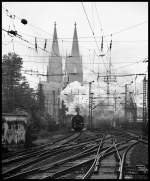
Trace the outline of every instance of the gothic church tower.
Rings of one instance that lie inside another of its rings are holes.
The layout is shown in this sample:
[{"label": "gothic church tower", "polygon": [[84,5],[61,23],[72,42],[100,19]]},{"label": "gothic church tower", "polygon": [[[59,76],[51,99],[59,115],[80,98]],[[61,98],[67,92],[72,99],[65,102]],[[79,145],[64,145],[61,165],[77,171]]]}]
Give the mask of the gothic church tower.
[{"label": "gothic church tower", "polygon": [[73,81],[78,81],[82,83],[83,81],[83,76],[82,61],[82,57],[80,55],[79,49],[78,38],[77,34],[76,21],[75,24],[74,31],[73,40],[72,47],[71,56],[67,57],[66,60],[66,70],[68,77],[68,83],[75,82]]},{"label": "gothic church tower", "polygon": [[54,25],[54,32],[52,45],[51,54],[49,58],[49,64],[47,70],[47,82],[54,82],[61,83],[62,81],[62,76],[63,78],[62,71],[62,57],[60,55],[58,43],[57,33],[56,26],[56,22]]},{"label": "gothic church tower", "polygon": [[45,100],[44,98],[45,107],[45,111],[50,114],[57,124],[59,123],[59,114],[60,100],[59,95],[60,97],[60,92],[62,88],[63,83],[62,77],[63,79],[62,70],[62,58],[60,55],[58,43],[57,33],[56,26],[56,22],[54,25],[54,32],[52,45],[51,52],[49,59],[49,63],[47,69],[47,80],[41,82],[44,94]]}]

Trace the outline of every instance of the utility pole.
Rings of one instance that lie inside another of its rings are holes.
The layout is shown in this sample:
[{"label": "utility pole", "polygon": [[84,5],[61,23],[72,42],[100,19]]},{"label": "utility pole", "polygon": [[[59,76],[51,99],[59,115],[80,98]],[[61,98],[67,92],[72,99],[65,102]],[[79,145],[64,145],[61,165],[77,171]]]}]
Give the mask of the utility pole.
[{"label": "utility pole", "polygon": [[115,116],[116,110],[116,102],[117,98],[116,94],[116,90],[115,89],[115,94],[114,98],[115,102],[115,111],[113,113],[113,125],[115,128],[116,124]]},{"label": "utility pole", "polygon": [[[146,80],[146,74],[143,80],[143,121],[144,127],[143,125],[144,129],[144,134],[148,134],[148,80]],[[142,62],[148,63],[148,59],[146,59]],[[148,70],[148,65],[147,67],[147,72]]]},{"label": "utility pole", "polygon": [[[107,84],[107,94],[108,104],[109,104],[110,90],[110,83],[112,82],[116,82],[116,76],[112,76],[111,73],[112,73],[111,70],[112,63],[111,62],[111,55],[112,43],[112,39],[111,40],[109,50],[110,50],[109,65],[107,72],[107,74],[104,78],[104,82],[108,83]],[[111,38],[112,38],[112,34],[111,33]]]},{"label": "utility pole", "polygon": [[92,126],[92,104],[93,94],[91,92],[91,86],[94,81],[90,81],[92,82],[89,82],[89,127],[91,130]]},{"label": "utility pole", "polygon": [[55,90],[53,90],[53,117],[56,122],[55,117],[56,119],[55,114]]},{"label": "utility pole", "polygon": [[128,124],[128,117],[127,113],[128,115],[128,110],[132,111],[131,110],[131,105],[129,108],[129,103],[127,99],[128,97],[128,85],[130,85],[134,82],[132,80],[129,84],[125,84],[125,104],[124,102],[125,106],[125,120]]},{"label": "utility pole", "polygon": [[125,121],[127,121],[127,84],[125,84]]},{"label": "utility pole", "polygon": [[116,111],[116,102],[117,98],[116,93],[116,89],[115,92],[114,96],[115,104],[115,113]]},{"label": "utility pole", "polygon": [[90,99],[91,105],[90,107],[91,111],[90,109],[91,114],[90,117],[91,119],[90,126],[91,130],[93,126],[92,125],[93,119],[92,121],[93,115],[93,93],[91,93],[91,99],[90,97],[91,101]]},{"label": "utility pole", "polygon": [[147,96],[146,91],[146,83],[147,79],[146,81],[146,75],[143,80],[143,121],[144,127],[145,127],[147,119],[147,113],[146,106],[147,108],[146,104],[147,100],[146,99]]},{"label": "utility pole", "polygon": [[114,97],[113,95],[115,105],[114,106],[114,113],[113,117],[114,115],[113,120],[113,125],[116,126],[115,118],[115,114],[117,109],[116,110],[117,106],[117,99],[120,99],[122,97],[117,97],[116,93],[116,89],[114,95]]},{"label": "utility pole", "polygon": [[60,96],[60,91],[58,87],[58,93],[57,98],[58,96],[57,101],[57,116],[59,124],[61,124],[60,121],[60,99],[59,94]]}]

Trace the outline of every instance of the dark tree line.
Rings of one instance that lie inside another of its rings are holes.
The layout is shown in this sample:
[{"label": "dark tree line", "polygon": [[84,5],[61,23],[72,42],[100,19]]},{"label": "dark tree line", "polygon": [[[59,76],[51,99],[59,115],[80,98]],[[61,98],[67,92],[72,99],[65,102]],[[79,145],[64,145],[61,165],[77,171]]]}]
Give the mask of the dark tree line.
[{"label": "dark tree line", "polygon": [[29,84],[26,79],[25,76],[22,75],[21,70],[23,66],[23,62],[21,57],[18,55],[14,53],[7,53],[9,54],[3,56],[2,61],[2,112],[5,113],[10,113],[14,112],[19,109],[20,110],[26,111],[30,116],[30,120],[29,122],[31,130],[33,128],[41,130],[40,129],[41,125],[40,118],[43,110],[42,105],[42,103],[44,107],[44,98],[41,89],[35,90],[29,86]]},{"label": "dark tree line", "polygon": [[4,55],[2,61],[2,112],[8,113],[13,112],[16,108],[20,108],[25,110],[28,112],[34,108],[38,108],[38,99],[35,91],[31,88],[30,87],[25,77],[25,76],[22,75],[21,71],[23,63],[22,58],[17,55],[18,54],[12,53],[8,53],[8,55]]},{"label": "dark tree line", "polygon": [[[8,53],[7,55],[3,55],[2,62],[2,112],[5,113],[9,113],[13,112],[17,109],[20,109],[25,111],[29,113],[30,115],[30,128],[38,130],[43,129],[48,129],[54,127],[55,120],[51,119],[53,118],[45,112],[44,101],[44,95],[42,87],[42,84],[39,84],[37,90],[30,88],[29,84],[26,79],[25,76],[22,75],[21,71],[23,67],[23,63],[22,58],[18,55],[14,53]],[[60,112],[61,118],[65,119],[66,111],[67,110],[63,102],[62,104],[62,109],[61,107]]]}]

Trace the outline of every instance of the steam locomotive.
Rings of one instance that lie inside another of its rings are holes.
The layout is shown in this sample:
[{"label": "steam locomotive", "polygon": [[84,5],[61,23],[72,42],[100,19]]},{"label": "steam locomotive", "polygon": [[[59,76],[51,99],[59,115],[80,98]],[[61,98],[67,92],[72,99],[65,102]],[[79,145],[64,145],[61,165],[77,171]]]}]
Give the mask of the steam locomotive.
[{"label": "steam locomotive", "polygon": [[84,118],[80,115],[79,114],[75,115],[72,119],[72,128],[76,131],[81,131],[83,129],[84,125]]}]

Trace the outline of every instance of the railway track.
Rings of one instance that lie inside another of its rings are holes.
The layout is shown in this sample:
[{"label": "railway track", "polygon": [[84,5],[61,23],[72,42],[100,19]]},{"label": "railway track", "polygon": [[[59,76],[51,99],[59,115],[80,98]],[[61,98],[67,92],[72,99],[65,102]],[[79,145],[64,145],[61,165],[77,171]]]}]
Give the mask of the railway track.
[{"label": "railway track", "polygon": [[[70,142],[63,141],[60,147],[60,145],[54,149],[48,152],[48,150],[44,154],[37,158],[33,158],[25,161],[16,166],[16,167],[12,165],[9,170],[8,167],[2,174],[4,180],[13,178],[18,179],[22,178],[29,179],[46,179],[51,178],[55,179],[60,178],[72,178],[81,179],[90,178],[94,179],[99,178],[99,179],[104,178],[114,178],[121,179],[125,177],[125,173],[124,170],[126,157],[127,153],[126,149],[131,150],[128,148],[132,147],[139,142],[144,140],[139,140],[134,138],[130,135],[124,134],[116,130],[111,133],[106,135],[103,133],[85,133],[83,137],[78,136]],[[88,136],[91,135],[91,139],[87,140]]]},{"label": "railway track", "polygon": [[[100,137],[96,139],[96,140],[92,138],[88,140],[87,138],[90,136],[84,136],[86,139],[86,141],[81,139],[81,133],[75,133],[73,136],[66,139],[61,140],[61,142],[57,142],[57,144],[50,147],[49,148],[49,144],[44,151],[39,150],[34,152],[31,152],[31,154],[24,155],[24,154],[19,157],[14,157],[3,160],[3,171],[2,173],[4,178],[5,178],[15,173],[16,172],[20,172],[21,169],[25,167],[31,167],[33,164],[34,169],[32,170],[35,170],[35,165],[36,167],[38,163],[41,167],[41,163],[45,161],[46,160],[47,162],[47,158],[54,156],[56,157],[56,153],[58,155],[61,152],[65,152],[69,150],[74,149],[78,147],[79,150],[84,147],[87,148],[86,143],[90,141],[89,146],[91,146],[90,143],[97,141],[101,138]],[[78,144],[79,142],[80,139],[80,145]],[[57,155],[57,160],[59,158]],[[74,150],[73,150],[74,152],[76,151]],[[78,142],[73,142],[76,141]]]},{"label": "railway track", "polygon": [[[93,173],[98,172],[99,166],[99,161],[105,159],[105,165],[103,161],[101,167],[103,166],[103,173],[105,168],[106,175],[105,173],[101,174],[101,173],[97,175],[97,178],[108,178],[110,175],[110,173],[108,173],[108,170],[116,168],[116,164],[117,166],[118,164],[114,156],[113,156],[116,152],[116,150],[114,144],[112,145],[110,145],[102,149],[102,147],[103,143],[100,143],[96,154],[93,154],[86,157],[85,156],[81,159],[77,161],[77,160],[67,163],[60,168],[54,169],[51,171],[51,175],[48,175],[43,178],[51,178],[55,179],[60,178],[70,178],[70,175],[65,176],[62,174],[66,173],[65,174],[70,171],[74,171],[74,175],[72,172],[71,174],[75,176],[76,179],[86,179],[91,178],[95,179],[95,176],[93,176]],[[123,149],[127,148],[130,143],[129,143],[122,142],[115,145],[118,146],[118,151],[125,150]],[[109,177],[112,178],[116,178],[118,177],[117,172],[112,171],[114,172],[113,175],[115,177]],[[83,173],[76,174],[83,169]],[[71,167],[68,166],[71,165]],[[112,160],[113,157],[113,162]],[[106,165],[107,162],[107,167]],[[109,164],[111,163],[112,165]],[[75,172],[74,170],[75,168]],[[39,178],[41,178],[40,176]]]},{"label": "railway track", "polygon": [[63,145],[72,141],[75,139],[76,139],[82,134],[80,133],[74,133],[76,134],[72,134],[72,135],[58,140],[52,144],[47,144],[41,147],[38,147],[39,149],[36,148],[36,149],[25,152],[22,152],[11,157],[10,156],[6,159],[2,160],[2,168],[3,166],[2,174],[4,175],[9,174],[14,171],[18,169],[23,167],[23,166],[31,164],[41,160],[50,155],[54,154],[54,153],[59,151],[60,153],[61,149],[60,150],[61,146],[63,149]]},{"label": "railway track", "polygon": [[2,160],[2,164],[5,164],[10,163],[14,161],[20,161],[21,159],[30,158],[37,155],[37,154],[44,153],[48,150],[52,150],[59,147],[60,146],[64,144],[74,140],[75,139],[80,136],[80,133],[76,133],[74,134],[58,140],[52,143],[50,143],[40,146],[34,148],[30,150],[24,151],[22,153],[22,151],[12,155],[12,156],[10,155],[6,158]]}]

